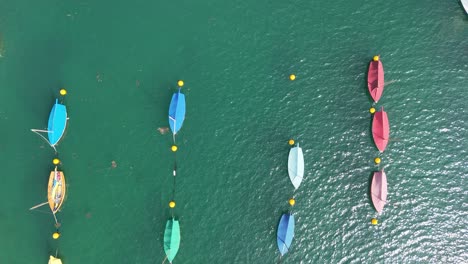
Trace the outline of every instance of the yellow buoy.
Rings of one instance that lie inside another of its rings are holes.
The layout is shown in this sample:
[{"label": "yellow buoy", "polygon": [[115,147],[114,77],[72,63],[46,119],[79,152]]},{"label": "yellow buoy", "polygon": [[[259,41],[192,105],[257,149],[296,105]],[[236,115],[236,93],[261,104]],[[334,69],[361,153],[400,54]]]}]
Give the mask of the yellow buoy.
[{"label": "yellow buoy", "polygon": [[55,239],[58,239],[60,237],[60,233],[56,232],[54,232],[52,236],[54,240]]},{"label": "yellow buoy", "polygon": [[60,161],[58,158],[54,158],[53,160],[53,164],[56,165],[57,165],[61,162]]},{"label": "yellow buoy", "polygon": [[379,56],[374,56],[373,59],[373,61],[379,61]]},{"label": "yellow buoy", "polygon": [[176,145],[173,145],[171,148],[172,151],[175,152],[179,149],[178,148]]},{"label": "yellow buoy", "polygon": [[380,164],[381,163],[381,159],[378,157],[377,156],[374,160],[374,161],[376,164]]},{"label": "yellow buoy", "polygon": [[174,208],[176,205],[175,201],[171,201],[170,200],[169,205],[170,208]]},{"label": "yellow buoy", "polygon": [[178,86],[181,87],[185,84],[184,83],[183,80],[179,80],[178,82]]},{"label": "yellow buoy", "polygon": [[371,107],[369,110],[370,113],[373,114],[377,111],[376,110],[374,107]]},{"label": "yellow buoy", "polygon": [[295,144],[295,141],[292,139],[291,138],[288,142],[290,146],[291,144],[291,146]]},{"label": "yellow buoy", "polygon": [[372,225],[377,225],[378,224],[378,220],[376,218],[372,218],[371,221]]},{"label": "yellow buoy", "polygon": [[296,205],[295,204],[295,200],[296,199],[293,198],[289,199],[289,204],[292,206]]},{"label": "yellow buoy", "polygon": [[61,95],[64,96],[68,93],[67,92],[65,89],[61,89],[60,92]]},{"label": "yellow buoy", "polygon": [[289,77],[290,80],[293,81],[297,78],[296,77],[294,74],[291,74]]}]

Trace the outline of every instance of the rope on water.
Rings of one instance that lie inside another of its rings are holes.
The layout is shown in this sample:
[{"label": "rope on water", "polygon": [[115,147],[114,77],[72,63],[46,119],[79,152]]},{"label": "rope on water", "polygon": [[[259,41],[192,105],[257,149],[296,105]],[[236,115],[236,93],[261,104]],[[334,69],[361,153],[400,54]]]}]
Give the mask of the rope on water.
[{"label": "rope on water", "polygon": [[171,210],[171,215],[173,219],[174,217],[174,209],[176,204],[175,203],[176,189],[176,185],[177,167],[177,155],[175,150],[174,152],[174,165],[172,174],[173,178],[172,195],[171,202],[170,200],[169,206]]},{"label": "rope on water", "polygon": [[46,138],[41,134],[39,133],[48,133],[50,132],[46,130],[32,129],[31,130],[32,132],[38,135],[52,147],[55,151],[56,154],[57,152],[57,151],[54,145],[51,144],[47,138]]},{"label": "rope on water", "polygon": [[173,185],[172,200],[176,199],[175,198],[176,188],[176,182],[177,166],[177,162],[176,159],[174,163],[173,174]]}]

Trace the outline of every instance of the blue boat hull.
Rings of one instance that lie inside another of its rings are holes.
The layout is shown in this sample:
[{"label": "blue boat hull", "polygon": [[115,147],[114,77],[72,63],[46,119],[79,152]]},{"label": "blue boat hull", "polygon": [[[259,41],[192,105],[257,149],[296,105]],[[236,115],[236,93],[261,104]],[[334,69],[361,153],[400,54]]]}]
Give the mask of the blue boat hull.
[{"label": "blue boat hull", "polygon": [[294,235],[294,227],[295,229],[294,216],[291,214],[283,214],[279,223],[277,233],[277,242],[279,250],[282,256],[286,254],[288,252],[292,242]]},{"label": "blue boat hull", "polygon": [[185,117],[186,107],[185,100],[185,96],[182,92],[181,94],[180,90],[180,88],[178,92],[173,94],[170,105],[169,110],[169,122],[170,128],[173,134],[176,134],[181,128],[183,124]]},{"label": "blue boat hull", "polygon": [[55,146],[60,140],[64,134],[67,122],[67,113],[65,105],[61,104],[58,103],[58,99],[56,99],[56,101],[50,113],[48,123],[48,139],[51,146]]}]

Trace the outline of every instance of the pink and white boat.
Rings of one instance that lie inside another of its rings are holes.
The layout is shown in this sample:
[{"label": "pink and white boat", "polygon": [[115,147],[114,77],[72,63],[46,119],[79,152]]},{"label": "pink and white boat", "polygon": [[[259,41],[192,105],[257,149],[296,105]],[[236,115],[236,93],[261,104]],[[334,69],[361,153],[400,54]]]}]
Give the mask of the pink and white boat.
[{"label": "pink and white boat", "polygon": [[374,172],[374,173],[371,185],[371,195],[373,204],[375,208],[378,213],[381,213],[386,202],[387,198],[387,180],[385,172],[383,170],[381,171]]},{"label": "pink and white boat", "polygon": [[379,61],[379,56],[374,56],[373,60],[370,63],[368,73],[368,88],[369,92],[375,103],[377,103],[382,95],[384,88],[384,73],[383,66],[380,60]]},{"label": "pink and white boat", "polygon": [[384,152],[388,143],[389,139],[389,123],[387,113],[385,112],[383,107],[381,107],[381,110],[375,113],[373,117],[372,128],[372,133],[374,142],[376,146],[379,150],[380,152]]}]

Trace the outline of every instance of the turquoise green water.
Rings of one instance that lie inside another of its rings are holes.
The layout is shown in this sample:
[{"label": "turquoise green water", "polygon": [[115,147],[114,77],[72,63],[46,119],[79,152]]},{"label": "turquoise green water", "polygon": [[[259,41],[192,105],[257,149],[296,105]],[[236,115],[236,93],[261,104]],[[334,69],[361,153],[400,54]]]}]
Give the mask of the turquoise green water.
[{"label": "turquoise green water", "polygon": [[[178,79],[184,79],[187,102],[186,120],[178,138],[178,168],[175,215],[181,222],[181,247],[173,263],[277,263],[276,228],[282,212],[288,210],[287,201],[294,193],[287,174],[288,138],[295,138],[304,150],[306,171],[303,183],[295,193],[296,236],[290,251],[280,263],[460,263],[468,261],[466,183],[468,173],[467,148],[468,18],[457,1],[430,1],[422,5],[419,1],[321,1],[233,1],[224,3],[217,1],[135,2],[95,1],[0,1],[0,122],[1,126],[0,155],[3,182],[0,186],[0,263],[47,263],[48,255],[57,253],[65,263],[160,263],[164,260],[163,234],[166,221],[171,215],[167,205],[171,198],[174,155],[170,151],[172,136],[160,134],[156,128],[168,126],[167,113],[170,99]],[[392,139],[381,159],[388,178],[389,202],[380,216],[374,211],[368,194],[371,174],[377,169],[372,160],[378,153],[371,140],[369,108],[371,104],[366,85],[367,64],[374,54],[380,54],[385,68],[387,86],[378,107],[385,106],[390,122]],[[55,242],[50,236],[55,229],[53,219],[46,207],[33,211],[27,209],[46,200],[46,187],[54,151],[29,129],[45,128],[51,106],[61,86],[69,90],[65,100],[70,118],[68,130],[58,149],[68,184],[67,198],[59,215],[61,238]],[[372,217],[379,218],[379,226],[369,225]],[[295,82],[287,80],[290,73],[298,75]]]}]

